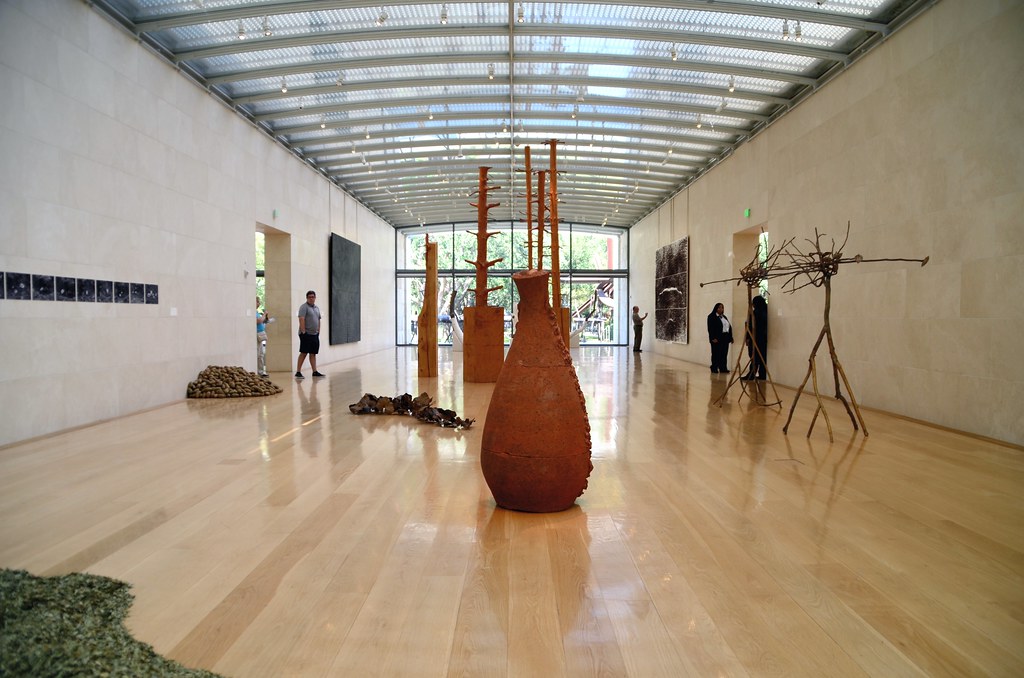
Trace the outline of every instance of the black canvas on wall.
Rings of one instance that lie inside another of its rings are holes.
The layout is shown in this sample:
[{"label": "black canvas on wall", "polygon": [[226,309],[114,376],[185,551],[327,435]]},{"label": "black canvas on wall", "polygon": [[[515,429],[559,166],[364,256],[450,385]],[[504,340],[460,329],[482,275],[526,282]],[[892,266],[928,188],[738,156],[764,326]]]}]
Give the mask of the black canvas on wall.
[{"label": "black canvas on wall", "polygon": [[113,281],[96,280],[96,302],[109,303],[113,301]]},{"label": "black canvas on wall", "polygon": [[361,304],[361,246],[338,235],[330,234],[330,251],[329,274],[330,278],[329,341],[330,345],[359,342],[361,334]]},{"label": "black canvas on wall", "polygon": [[77,300],[81,302],[96,302],[96,281],[92,279],[77,279]]},{"label": "black canvas on wall", "polygon": [[6,298],[14,300],[27,300],[31,299],[31,278],[30,274],[14,272],[6,272],[5,278]]},{"label": "black canvas on wall", "polygon": [[688,344],[688,238],[684,238],[656,250],[655,275],[655,335],[657,339]]},{"label": "black canvas on wall", "polygon": [[40,275],[32,274],[32,300],[52,301],[55,297],[54,286],[54,276],[46,275]]},{"label": "black canvas on wall", "polygon": [[76,279],[72,277],[57,276],[56,279],[56,299],[59,301],[68,301],[73,302],[77,300]]}]

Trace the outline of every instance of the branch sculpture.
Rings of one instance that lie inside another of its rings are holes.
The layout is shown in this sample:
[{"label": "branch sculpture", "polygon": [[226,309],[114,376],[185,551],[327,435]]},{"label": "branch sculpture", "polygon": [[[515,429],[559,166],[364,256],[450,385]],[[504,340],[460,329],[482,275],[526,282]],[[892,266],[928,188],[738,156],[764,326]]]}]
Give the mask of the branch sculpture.
[{"label": "branch sculpture", "polygon": [[465,260],[475,267],[475,305],[464,309],[465,320],[463,349],[464,363],[464,380],[471,382],[496,382],[504,359],[503,320],[504,308],[488,306],[488,294],[499,287],[487,287],[488,269],[504,259],[487,259],[488,240],[498,232],[487,232],[488,211],[501,203],[488,203],[488,193],[501,187],[489,184],[487,176],[489,167],[479,167],[478,203],[472,203],[477,209],[478,220],[477,235],[477,257],[475,261]]},{"label": "branch sculpture", "polygon": [[487,203],[488,192],[502,188],[489,184],[487,176],[489,167],[479,167],[479,175],[478,202],[470,205],[477,207],[478,214],[477,241],[477,257],[476,261],[464,260],[476,268],[475,284],[475,306],[480,307],[488,306],[488,300],[489,292],[499,289],[498,287],[487,287],[487,272],[490,267],[499,262],[503,261],[503,257],[491,260],[486,260],[488,240],[499,232],[488,232],[486,228],[488,211],[501,203]]},{"label": "branch sculpture", "polygon": [[[777,273],[789,276],[783,284],[784,292],[791,293],[808,286],[825,288],[825,300],[823,326],[811,351],[808,361],[808,369],[793,401],[783,432],[787,433],[797,403],[809,379],[810,380],[817,403],[806,437],[811,435],[819,413],[823,414],[829,434],[829,440],[833,441],[833,430],[818,388],[818,377],[815,358],[823,340],[827,339],[835,389],[834,397],[842,403],[852,423],[854,430],[861,430],[866,438],[869,434],[851,387],[837,354],[830,324],[831,294],[831,278],[839,273],[841,264],[889,261],[911,261],[926,265],[929,259],[887,258],[866,259],[859,254],[845,258],[842,251],[848,241],[850,225],[848,221],[846,236],[837,249],[834,239],[829,250],[822,250],[822,235],[815,228],[815,240],[807,242],[814,248],[805,253],[792,243],[786,253],[790,263],[779,267]],[[849,401],[844,397],[840,385],[840,378],[849,395]]]},{"label": "branch sculpture", "polygon": [[[752,260],[740,270],[740,276],[727,279],[700,283],[700,287],[709,284],[734,281],[745,284],[747,288],[747,321],[745,325],[745,340],[751,347],[751,353],[744,362],[744,353],[741,349],[737,355],[736,364],[726,388],[714,403],[721,407],[728,392],[735,383],[740,383],[741,389],[740,399],[746,394],[755,403],[765,406],[781,406],[781,401],[765,359],[756,341],[756,322],[753,310],[753,290],[758,289],[763,281],[772,277],[772,270],[784,250],[780,248],[771,248],[761,257],[761,248],[759,244]],[[764,390],[758,379],[747,381],[741,378],[742,374],[752,367],[754,352],[764,366],[767,383],[771,386],[776,399],[770,403],[766,399]],[[746,392],[748,383],[754,385],[753,396]],[[785,241],[784,247],[792,241]]]},{"label": "branch sculpture", "polygon": [[[813,248],[805,252],[795,245],[793,238],[787,241],[777,250],[770,252],[764,263],[753,262],[743,269],[738,277],[704,283],[699,285],[730,281],[747,282],[749,291],[755,281],[778,278],[786,278],[782,285],[783,292],[792,293],[809,286],[825,288],[824,323],[808,358],[808,370],[793,401],[783,432],[787,434],[797,402],[810,379],[817,404],[806,437],[811,435],[819,413],[823,415],[828,429],[830,442],[834,440],[832,426],[818,388],[818,377],[815,358],[823,340],[827,339],[835,388],[835,398],[843,404],[855,430],[861,430],[866,438],[868,432],[851,387],[837,354],[830,324],[831,294],[831,278],[838,274],[842,264],[893,261],[917,262],[924,266],[930,258],[878,258],[868,259],[859,254],[849,257],[844,257],[843,250],[848,240],[850,225],[848,221],[845,239],[838,247],[833,239],[829,250],[822,250],[822,234],[815,229],[815,239],[807,241]],[[842,392],[840,379],[849,394],[849,402]],[[784,257],[784,263],[778,263]]]}]

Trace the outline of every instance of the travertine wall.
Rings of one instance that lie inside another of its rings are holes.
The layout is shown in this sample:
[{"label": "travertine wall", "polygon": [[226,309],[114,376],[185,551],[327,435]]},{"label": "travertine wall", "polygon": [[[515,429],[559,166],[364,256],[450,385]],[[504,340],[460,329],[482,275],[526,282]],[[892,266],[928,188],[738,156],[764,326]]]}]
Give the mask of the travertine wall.
[{"label": "travertine wall", "polygon": [[[742,326],[744,312],[727,284],[700,288],[698,282],[730,277],[753,256],[753,251],[733,251],[734,234],[764,226],[774,244],[795,237],[802,246],[817,228],[840,242],[849,221],[852,235],[843,253],[877,257],[932,257],[928,265],[881,263],[844,266],[833,282],[832,325],[840,357],[861,404],[1024,445],[1024,359],[1024,126],[1024,2],[943,0],[633,229],[631,245],[632,288],[636,303],[653,308],[653,250],[687,234],[691,239],[690,344],[651,343],[655,350],[705,365],[710,357],[703,320],[716,301],[724,301],[731,318]],[[807,368],[807,358],[822,323],[823,290],[811,288],[784,295],[777,283],[770,297],[769,365],[777,383],[798,386]]]},{"label": "travertine wall", "polygon": [[[254,232],[263,225],[286,235],[286,248],[274,261],[279,273],[268,295],[271,312],[282,321],[271,326],[270,367],[294,370],[297,343],[294,316],[307,288],[317,289],[321,307],[328,311],[328,237],[332,231],[362,245],[363,290],[393,300],[393,229],[175,71],[83,3],[64,0],[0,0],[0,259],[0,270],[158,284],[159,305],[0,300],[0,445],[182,399],[187,382],[208,364],[239,365],[255,370],[254,301],[255,293]],[[390,304],[362,304],[362,341],[321,349],[320,364],[393,346],[395,332]]]}]

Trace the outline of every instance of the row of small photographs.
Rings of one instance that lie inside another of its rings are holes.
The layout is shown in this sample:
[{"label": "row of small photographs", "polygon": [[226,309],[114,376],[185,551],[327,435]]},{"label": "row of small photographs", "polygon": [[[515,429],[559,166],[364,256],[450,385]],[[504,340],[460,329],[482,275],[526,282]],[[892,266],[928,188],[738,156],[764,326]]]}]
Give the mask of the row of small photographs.
[{"label": "row of small photographs", "polygon": [[108,303],[159,304],[158,285],[100,280],[10,272],[0,272],[0,299],[17,300],[58,301],[70,301]]}]

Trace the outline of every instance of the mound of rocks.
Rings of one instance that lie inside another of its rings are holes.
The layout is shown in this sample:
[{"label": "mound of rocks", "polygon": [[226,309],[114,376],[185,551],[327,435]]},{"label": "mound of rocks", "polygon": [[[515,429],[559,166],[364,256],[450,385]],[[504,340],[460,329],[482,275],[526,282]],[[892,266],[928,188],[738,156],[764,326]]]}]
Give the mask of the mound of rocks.
[{"label": "mound of rocks", "polygon": [[209,366],[199,373],[196,380],[189,383],[187,389],[187,398],[224,398],[266,396],[281,393],[282,389],[268,380],[260,377],[256,373],[247,371],[243,367],[233,366]]}]

